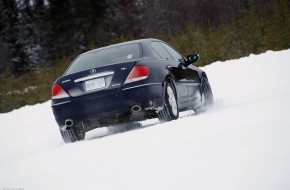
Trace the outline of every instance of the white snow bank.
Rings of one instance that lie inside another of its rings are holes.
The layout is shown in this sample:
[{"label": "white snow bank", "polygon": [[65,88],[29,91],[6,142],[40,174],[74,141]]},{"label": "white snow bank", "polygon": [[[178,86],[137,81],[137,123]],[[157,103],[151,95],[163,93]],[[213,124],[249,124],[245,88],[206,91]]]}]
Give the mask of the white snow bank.
[{"label": "white snow bank", "polygon": [[260,190],[286,190],[290,189],[290,86],[290,50],[276,52],[268,51],[267,53],[224,62],[217,62],[203,68],[206,71],[214,93],[215,103],[209,111],[195,117],[194,112],[185,112],[179,120],[159,125],[156,119],[142,122],[147,127],[98,139],[97,137],[109,134],[108,129],[98,129],[89,133],[85,141],[72,144],[63,144],[50,108],[50,102],[33,106],[28,106],[6,114],[0,114],[0,189],[7,188],[42,189],[122,189],[126,190],[155,189],[183,189]]}]

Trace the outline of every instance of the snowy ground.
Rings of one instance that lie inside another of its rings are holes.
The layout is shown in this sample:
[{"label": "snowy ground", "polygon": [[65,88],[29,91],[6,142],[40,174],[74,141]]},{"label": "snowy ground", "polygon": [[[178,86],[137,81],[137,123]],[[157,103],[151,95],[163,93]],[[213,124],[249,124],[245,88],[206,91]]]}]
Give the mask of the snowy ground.
[{"label": "snowy ground", "polygon": [[143,122],[144,128],[113,134],[105,128],[92,131],[88,134],[85,141],[72,144],[64,144],[59,133],[50,108],[50,102],[32,106],[27,106],[6,114],[0,114],[0,189],[38,189],[98,189],[105,190],[109,189],[128,190],[172,189],[245,190],[290,190],[290,50],[267,53],[224,62],[217,62],[203,68],[207,73],[214,93],[215,101],[213,106],[208,112],[195,116],[193,112],[182,113],[182,118],[165,124],[159,124],[157,120],[150,120]]}]

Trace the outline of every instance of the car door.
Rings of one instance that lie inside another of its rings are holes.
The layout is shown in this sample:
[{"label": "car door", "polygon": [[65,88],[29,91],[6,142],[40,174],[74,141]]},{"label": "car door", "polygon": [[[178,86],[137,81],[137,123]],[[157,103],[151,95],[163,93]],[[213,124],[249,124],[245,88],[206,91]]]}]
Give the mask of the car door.
[{"label": "car door", "polygon": [[179,108],[181,109],[185,107],[188,101],[188,95],[187,84],[184,82],[186,75],[181,68],[178,67],[179,63],[165,48],[159,41],[152,41],[151,44],[152,51],[154,55],[157,59],[161,60],[161,64],[164,64],[164,66],[170,73],[173,78],[174,78],[177,92],[177,96]]},{"label": "car door", "polygon": [[[183,78],[178,80],[186,85],[187,91],[187,95],[186,93],[187,99],[185,100],[189,103],[192,103],[198,98],[200,94],[197,93],[199,93],[198,86],[200,82],[199,79],[198,71],[196,69],[193,65],[189,65],[188,67],[185,67],[181,65],[179,65],[178,70],[175,71],[179,74],[177,75]],[[183,63],[185,63],[185,58],[179,53],[174,49],[172,47],[165,43],[162,43],[162,44],[166,49],[173,57],[178,63],[178,64]]]}]

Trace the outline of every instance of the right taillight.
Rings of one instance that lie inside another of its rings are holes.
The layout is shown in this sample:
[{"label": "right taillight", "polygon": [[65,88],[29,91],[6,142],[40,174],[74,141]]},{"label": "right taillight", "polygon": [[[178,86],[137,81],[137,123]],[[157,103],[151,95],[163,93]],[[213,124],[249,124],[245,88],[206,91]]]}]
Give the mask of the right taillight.
[{"label": "right taillight", "polygon": [[124,84],[125,84],[138,81],[143,80],[147,78],[148,78],[148,77],[150,73],[150,68],[146,66],[135,66],[131,71],[126,80]]},{"label": "right taillight", "polygon": [[57,99],[66,98],[70,96],[64,91],[60,85],[56,84],[54,84],[52,88],[52,99]]}]

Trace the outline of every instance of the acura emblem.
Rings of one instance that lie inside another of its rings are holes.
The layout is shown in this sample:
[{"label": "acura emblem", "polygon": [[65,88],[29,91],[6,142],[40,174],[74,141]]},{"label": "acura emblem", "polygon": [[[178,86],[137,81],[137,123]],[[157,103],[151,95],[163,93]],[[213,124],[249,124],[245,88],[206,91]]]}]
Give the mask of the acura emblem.
[{"label": "acura emblem", "polygon": [[91,74],[95,74],[96,73],[96,69],[91,69],[90,72]]}]

